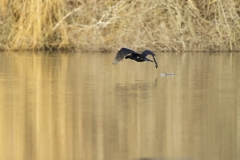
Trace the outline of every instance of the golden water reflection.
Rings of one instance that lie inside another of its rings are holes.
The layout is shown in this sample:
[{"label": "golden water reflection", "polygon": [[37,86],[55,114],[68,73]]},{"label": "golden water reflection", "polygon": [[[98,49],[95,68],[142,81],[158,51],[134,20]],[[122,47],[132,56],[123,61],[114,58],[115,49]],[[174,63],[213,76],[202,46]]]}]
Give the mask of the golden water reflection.
[{"label": "golden water reflection", "polygon": [[[180,160],[235,160],[240,159],[240,65],[240,55],[236,53],[216,53],[212,54],[204,53],[157,53],[158,70],[150,63],[136,63],[127,59],[115,66],[111,64],[114,54],[94,53],[64,53],[60,54],[28,53],[0,53],[0,160],[115,160],[129,160],[145,158]],[[177,76],[163,77],[159,74],[167,71],[174,72]]]}]

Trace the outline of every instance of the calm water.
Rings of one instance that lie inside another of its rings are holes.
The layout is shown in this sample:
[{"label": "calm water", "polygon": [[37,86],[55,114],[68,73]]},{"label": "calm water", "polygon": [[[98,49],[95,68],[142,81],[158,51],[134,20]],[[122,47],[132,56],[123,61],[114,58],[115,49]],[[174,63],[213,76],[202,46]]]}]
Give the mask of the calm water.
[{"label": "calm water", "polygon": [[[0,53],[0,160],[136,160],[144,158],[166,160],[236,160],[240,158],[240,53],[183,53],[179,54],[173,53],[157,53],[156,58],[159,64],[159,68],[155,68],[153,63],[137,63],[126,59],[117,65],[111,64],[115,54],[96,53],[43,54],[39,53]],[[176,76],[161,77],[159,73],[174,72]]]}]

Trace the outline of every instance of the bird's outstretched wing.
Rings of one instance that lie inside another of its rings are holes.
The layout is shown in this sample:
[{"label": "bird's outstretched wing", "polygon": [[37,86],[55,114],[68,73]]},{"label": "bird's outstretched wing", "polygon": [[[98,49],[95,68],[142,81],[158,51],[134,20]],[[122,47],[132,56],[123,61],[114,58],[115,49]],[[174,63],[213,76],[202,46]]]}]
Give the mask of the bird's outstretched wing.
[{"label": "bird's outstretched wing", "polygon": [[146,50],[142,52],[141,55],[146,57],[146,56],[150,54],[150,55],[155,56],[155,55],[152,51],[148,50]]},{"label": "bird's outstretched wing", "polygon": [[136,53],[136,52],[130,49],[126,48],[121,48],[117,54],[116,55],[112,64],[114,64],[114,65],[121,61],[127,56],[133,54],[131,53]]},{"label": "bird's outstretched wing", "polygon": [[152,55],[153,58],[155,63],[155,66],[157,69],[158,65],[154,56],[156,55],[152,52],[153,51],[147,50],[144,51],[140,54],[145,57],[148,55]]}]

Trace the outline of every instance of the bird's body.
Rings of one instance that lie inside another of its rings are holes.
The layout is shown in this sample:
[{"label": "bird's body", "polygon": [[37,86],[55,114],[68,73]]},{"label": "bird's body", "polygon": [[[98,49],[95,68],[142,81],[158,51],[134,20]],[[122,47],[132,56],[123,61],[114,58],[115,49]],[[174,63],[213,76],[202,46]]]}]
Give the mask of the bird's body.
[{"label": "bird's body", "polygon": [[[154,57],[155,55],[152,51],[148,50],[143,51],[141,54],[138,53],[130,49],[126,48],[121,48],[117,54],[115,58],[113,63],[114,65],[121,61],[125,58],[125,59],[129,59],[134,60],[138,62],[142,62],[146,61],[155,62],[155,65],[157,69],[158,65]],[[151,59],[146,58],[147,55],[152,55],[154,61],[150,60]]]}]

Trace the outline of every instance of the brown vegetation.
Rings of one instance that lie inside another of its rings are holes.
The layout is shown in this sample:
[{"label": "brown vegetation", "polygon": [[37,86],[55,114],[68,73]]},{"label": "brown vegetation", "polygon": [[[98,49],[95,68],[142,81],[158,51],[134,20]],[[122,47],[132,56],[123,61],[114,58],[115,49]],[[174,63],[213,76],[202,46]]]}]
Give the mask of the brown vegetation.
[{"label": "brown vegetation", "polygon": [[165,51],[175,51],[179,50],[190,51],[240,51],[240,4],[239,0],[140,0],[47,0],[0,0],[0,48],[4,50],[25,50],[32,49],[36,50],[40,49],[44,50],[61,49],[77,49],[87,51],[96,51],[115,50],[121,47],[129,47],[135,49],[139,49],[150,48],[154,50]]}]

